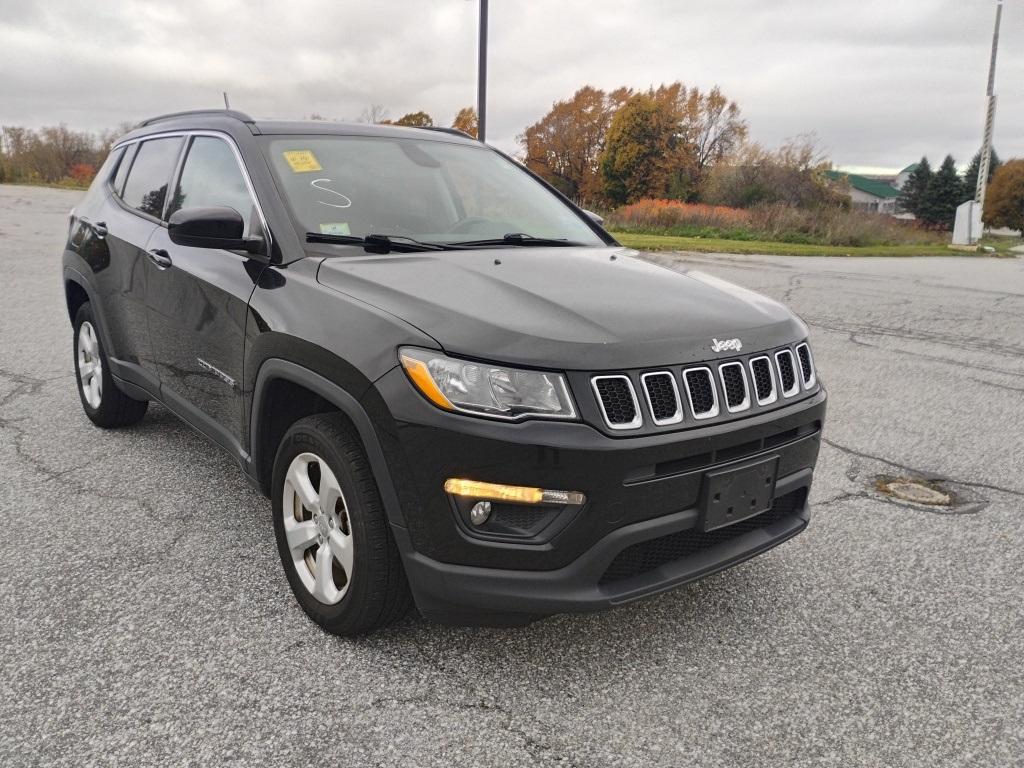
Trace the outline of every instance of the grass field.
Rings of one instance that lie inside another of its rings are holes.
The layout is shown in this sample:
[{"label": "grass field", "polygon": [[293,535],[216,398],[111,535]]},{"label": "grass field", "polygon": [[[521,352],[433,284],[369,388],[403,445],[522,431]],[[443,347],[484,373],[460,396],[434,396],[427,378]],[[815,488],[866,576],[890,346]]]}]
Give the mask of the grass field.
[{"label": "grass field", "polygon": [[[733,240],[693,237],[612,232],[613,236],[625,246],[648,251],[670,250],[717,253],[807,256],[892,256],[898,257],[967,255],[963,251],[953,250],[944,246],[926,245],[904,245],[853,247],[798,244],[763,241]],[[985,238],[984,244],[997,248],[995,253],[978,255],[1003,256],[1013,256],[1009,249],[1021,244],[1022,240],[1007,238]]]}]

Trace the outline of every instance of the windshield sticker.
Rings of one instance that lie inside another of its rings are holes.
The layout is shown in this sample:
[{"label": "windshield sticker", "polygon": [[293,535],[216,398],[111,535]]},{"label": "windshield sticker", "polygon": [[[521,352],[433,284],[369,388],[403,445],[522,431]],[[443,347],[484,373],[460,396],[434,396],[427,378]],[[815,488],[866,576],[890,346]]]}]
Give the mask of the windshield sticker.
[{"label": "windshield sticker", "polygon": [[319,225],[320,233],[327,235],[351,235],[351,231],[348,222],[344,222],[342,223],[322,223]]},{"label": "windshield sticker", "polygon": [[322,168],[312,151],[306,150],[294,150],[282,152],[284,157],[292,170],[297,173],[322,171]]},{"label": "windshield sticker", "polygon": [[331,183],[331,179],[325,178],[318,178],[310,182],[311,186],[320,191],[328,193],[335,196],[331,202],[323,200],[317,200],[316,202],[330,207],[343,209],[351,207],[352,203],[351,199],[345,195],[326,186]]}]

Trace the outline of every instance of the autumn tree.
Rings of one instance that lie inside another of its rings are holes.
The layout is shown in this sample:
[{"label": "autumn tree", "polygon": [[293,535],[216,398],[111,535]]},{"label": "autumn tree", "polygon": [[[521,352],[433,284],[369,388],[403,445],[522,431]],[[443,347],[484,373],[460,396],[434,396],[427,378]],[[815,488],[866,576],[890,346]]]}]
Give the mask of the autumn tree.
[{"label": "autumn tree", "polygon": [[677,165],[676,128],[675,117],[665,103],[654,98],[651,93],[640,93],[632,96],[615,114],[608,130],[604,148],[600,156],[600,166],[604,195],[610,203],[621,205],[646,197],[665,197],[670,175]]},{"label": "autumn tree", "polygon": [[461,131],[475,138],[478,136],[478,116],[476,110],[472,107],[463,107],[456,115],[451,126],[453,128]]},{"label": "autumn tree", "polygon": [[418,111],[407,114],[396,120],[394,124],[402,126],[417,127],[432,127],[434,123],[430,115],[423,111]]},{"label": "autumn tree", "polygon": [[711,168],[742,145],[748,134],[748,124],[741,118],[738,104],[726,98],[717,85],[705,93],[696,88],[688,88],[679,81],[650,90],[650,95],[670,112],[675,123],[675,146],[679,149],[674,158],[676,165],[669,171],[670,197],[682,199],[695,199],[700,192]]},{"label": "autumn tree", "polygon": [[984,209],[984,219],[986,224],[993,227],[1007,227],[1011,229],[1024,232],[1024,160],[1018,159],[1009,161],[1002,165],[995,174],[987,190]]},{"label": "autumn tree", "polygon": [[583,86],[568,100],[556,102],[545,116],[529,127],[517,138],[525,151],[525,165],[571,198],[580,201],[592,201],[600,195],[603,186],[599,162],[614,112],[633,94],[629,89],[621,88],[608,93],[590,86]]}]

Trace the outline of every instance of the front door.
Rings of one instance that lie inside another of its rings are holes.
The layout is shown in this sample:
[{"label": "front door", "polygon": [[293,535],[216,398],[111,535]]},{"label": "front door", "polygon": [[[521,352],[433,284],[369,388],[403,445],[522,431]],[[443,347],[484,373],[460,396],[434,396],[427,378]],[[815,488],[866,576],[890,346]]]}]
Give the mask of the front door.
[{"label": "front door", "polygon": [[[263,265],[239,253],[215,249],[186,247],[172,243],[164,226],[155,231],[147,246],[153,258],[147,285],[151,346],[160,376],[161,398],[172,409],[202,429],[231,452],[242,456],[241,442],[243,365],[248,304]],[[232,207],[248,221],[254,221],[255,205],[232,146],[220,137],[200,135],[192,137],[166,217],[181,209],[196,207]]]}]

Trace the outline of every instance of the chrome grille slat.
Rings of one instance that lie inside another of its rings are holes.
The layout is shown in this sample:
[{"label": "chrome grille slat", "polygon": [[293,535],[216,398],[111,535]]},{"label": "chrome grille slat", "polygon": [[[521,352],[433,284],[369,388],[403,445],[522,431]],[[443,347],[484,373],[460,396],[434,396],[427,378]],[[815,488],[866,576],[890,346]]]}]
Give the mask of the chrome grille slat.
[{"label": "chrome grille slat", "polygon": [[778,395],[775,376],[772,367],[770,357],[763,355],[751,359],[749,363],[752,382],[757,404],[763,406],[771,404],[777,401]]},{"label": "chrome grille slat", "polygon": [[719,373],[727,411],[731,413],[736,413],[749,409],[751,402],[745,369],[742,363],[737,360],[719,365]]},{"label": "chrome grille slat", "polygon": [[654,423],[659,426],[664,426],[679,423],[683,420],[683,408],[674,374],[666,371],[644,373],[641,377],[646,401]]},{"label": "chrome grille slat", "polygon": [[813,387],[816,382],[816,374],[812,356],[807,342],[799,344],[796,348],[797,354],[800,366],[801,378],[804,389],[809,389]]},{"label": "chrome grille slat", "polygon": [[688,401],[694,418],[700,420],[713,418],[719,414],[718,397],[711,368],[706,367],[687,368],[683,373],[683,379]]},{"label": "chrome grille slat", "polygon": [[791,397],[798,393],[800,389],[800,384],[797,378],[796,368],[793,354],[788,348],[775,353],[776,362],[779,375],[780,387],[784,397]]},{"label": "chrome grille slat", "polygon": [[605,375],[592,377],[591,383],[606,424],[613,430],[627,430],[639,428],[643,423],[639,405],[632,381],[626,375]]}]

